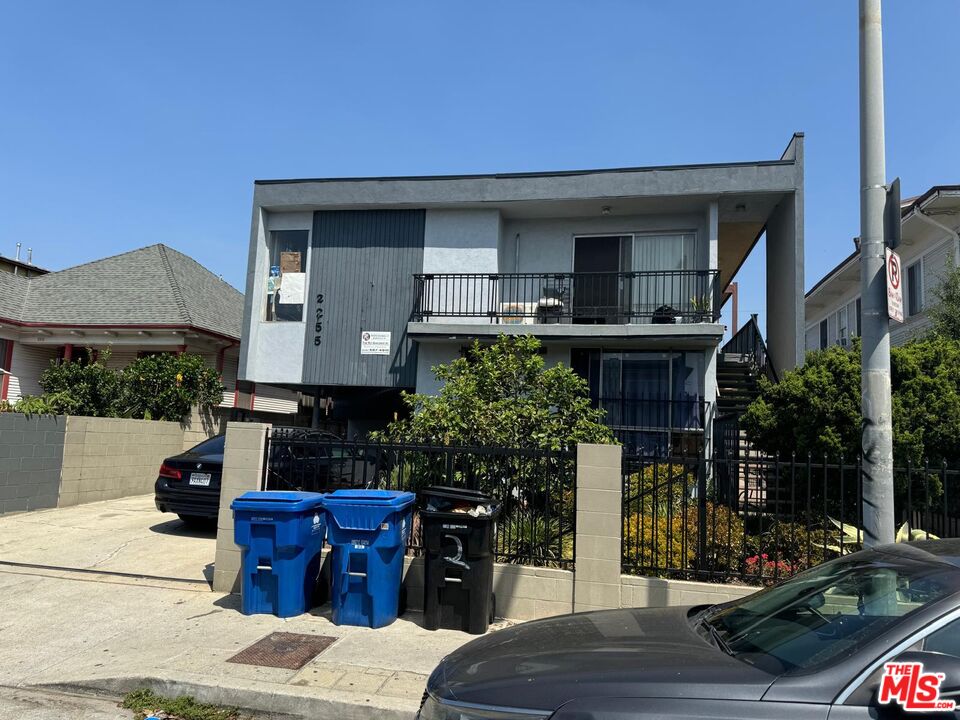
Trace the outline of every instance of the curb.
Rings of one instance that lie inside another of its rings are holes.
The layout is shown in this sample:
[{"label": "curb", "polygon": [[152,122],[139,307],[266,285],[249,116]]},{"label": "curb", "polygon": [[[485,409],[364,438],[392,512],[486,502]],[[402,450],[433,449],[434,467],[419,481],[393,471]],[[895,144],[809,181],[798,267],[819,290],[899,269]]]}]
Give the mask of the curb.
[{"label": "curb", "polygon": [[325,696],[319,696],[300,686],[278,685],[282,692],[263,690],[245,686],[229,678],[218,678],[218,686],[169,676],[123,676],[118,677],[38,684],[24,687],[54,690],[67,693],[109,695],[120,697],[136,689],[146,688],[166,697],[191,696],[199,702],[235,708],[239,710],[315,720],[322,718],[336,718],[340,720],[414,720],[417,714],[416,703],[408,700],[370,696],[327,690]]}]

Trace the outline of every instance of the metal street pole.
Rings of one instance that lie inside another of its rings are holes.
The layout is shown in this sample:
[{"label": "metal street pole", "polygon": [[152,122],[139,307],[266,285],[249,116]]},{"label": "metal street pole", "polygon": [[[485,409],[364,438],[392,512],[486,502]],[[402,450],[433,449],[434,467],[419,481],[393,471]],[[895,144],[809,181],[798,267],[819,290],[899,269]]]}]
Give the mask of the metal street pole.
[{"label": "metal street pole", "polygon": [[886,191],[882,51],[881,0],[859,0],[860,94],[861,224],[862,397],[862,454],[864,545],[869,547],[894,541],[892,425],[889,321],[887,307],[884,229],[884,211]]}]

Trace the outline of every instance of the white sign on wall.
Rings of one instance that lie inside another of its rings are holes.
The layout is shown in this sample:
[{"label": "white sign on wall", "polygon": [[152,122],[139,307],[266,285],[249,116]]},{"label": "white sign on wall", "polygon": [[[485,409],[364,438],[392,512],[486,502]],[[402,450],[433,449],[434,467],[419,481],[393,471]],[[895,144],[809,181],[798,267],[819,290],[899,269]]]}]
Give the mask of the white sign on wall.
[{"label": "white sign on wall", "polygon": [[360,355],[390,355],[391,343],[391,332],[387,331],[361,331],[361,338]]},{"label": "white sign on wall", "polygon": [[904,323],[903,309],[902,268],[899,255],[887,247],[885,251],[886,257],[887,301],[889,318],[900,323]]}]

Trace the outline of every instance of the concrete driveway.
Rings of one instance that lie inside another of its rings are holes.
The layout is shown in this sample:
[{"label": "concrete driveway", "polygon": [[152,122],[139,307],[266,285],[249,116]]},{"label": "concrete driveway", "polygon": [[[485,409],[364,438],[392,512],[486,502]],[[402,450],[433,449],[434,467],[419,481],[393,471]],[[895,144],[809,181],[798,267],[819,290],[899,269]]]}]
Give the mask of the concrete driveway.
[{"label": "concrete driveway", "polygon": [[198,531],[188,528],[174,515],[160,513],[155,509],[152,496],[138,496],[60,509],[37,511],[0,517],[0,569],[9,570],[19,567],[26,572],[34,565],[38,569],[123,581],[140,578],[139,582],[155,582],[163,584],[210,584],[215,556],[215,530]]},{"label": "concrete driveway", "polygon": [[[115,697],[138,687],[149,687],[168,696],[189,694],[204,702],[240,707],[260,713],[339,720],[408,720],[415,715],[428,674],[442,657],[472,638],[451,630],[425,631],[418,613],[408,613],[389,626],[378,630],[333,625],[328,604],[295,618],[280,619],[271,615],[243,616],[238,610],[239,598],[211,591],[209,583],[215,552],[215,534],[194,531],[154,509],[152,497],[146,496],[0,518],[0,718],[6,702],[25,704],[30,698],[9,693],[45,691],[104,692]],[[323,636],[333,643],[299,670],[230,662],[238,652],[275,632]]]}]

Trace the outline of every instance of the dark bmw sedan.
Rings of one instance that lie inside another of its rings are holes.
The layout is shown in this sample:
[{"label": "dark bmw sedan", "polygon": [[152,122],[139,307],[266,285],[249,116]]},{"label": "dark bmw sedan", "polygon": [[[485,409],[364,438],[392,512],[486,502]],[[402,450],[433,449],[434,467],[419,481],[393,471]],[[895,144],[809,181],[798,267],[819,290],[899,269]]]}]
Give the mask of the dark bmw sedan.
[{"label": "dark bmw sedan", "polygon": [[953,703],[960,698],[960,539],[885,546],[829,561],[774,587],[723,605],[592,612],[527,623],[472,641],[444,659],[432,674],[419,716],[420,720],[621,720],[684,719],[859,720],[913,717],[954,718]]},{"label": "dark bmw sedan", "polygon": [[219,510],[220,485],[223,463],[225,436],[219,435],[203,442],[179,455],[168,458],[161,465],[155,487],[155,504],[159,511],[176,513],[187,525],[208,526],[215,524]]}]

